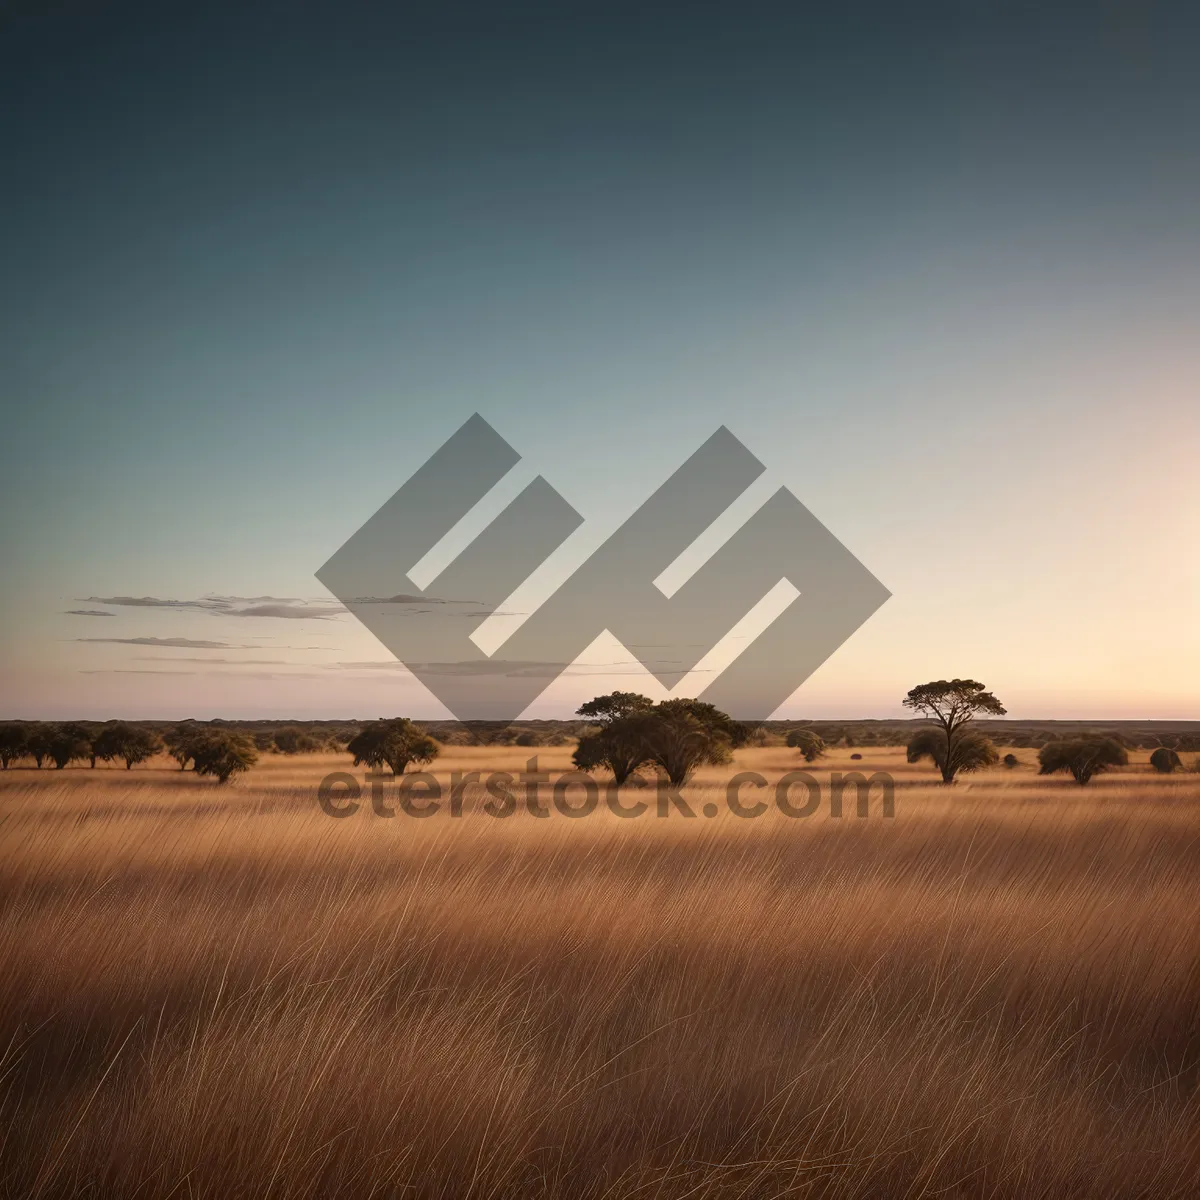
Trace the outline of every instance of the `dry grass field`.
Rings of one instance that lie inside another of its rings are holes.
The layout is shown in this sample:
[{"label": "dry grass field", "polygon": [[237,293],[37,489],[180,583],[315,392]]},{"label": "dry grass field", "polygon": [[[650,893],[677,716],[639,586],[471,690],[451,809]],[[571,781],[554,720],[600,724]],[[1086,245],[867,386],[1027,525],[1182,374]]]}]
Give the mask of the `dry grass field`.
[{"label": "dry grass field", "polygon": [[[810,817],[618,819],[602,810],[583,820],[486,817],[470,792],[463,816],[329,819],[316,806],[317,779],[349,764],[340,757],[269,758],[227,788],[168,768],[11,770],[0,777],[0,1083],[3,1107],[0,1192],[11,1197],[598,1197],[661,1200],[748,1197],[1195,1197],[1200,1184],[1200,774],[1154,778],[1143,762],[1085,787],[996,768],[944,790],[895,750],[867,750],[861,765],[837,750],[815,773],[865,766],[896,774],[896,817]],[[533,750],[449,748],[436,769],[517,768]],[[775,775],[798,766],[793,750],[743,750],[735,766]],[[721,799],[725,769],[700,775],[687,796]],[[538,750],[542,766],[565,768],[569,750]]]}]

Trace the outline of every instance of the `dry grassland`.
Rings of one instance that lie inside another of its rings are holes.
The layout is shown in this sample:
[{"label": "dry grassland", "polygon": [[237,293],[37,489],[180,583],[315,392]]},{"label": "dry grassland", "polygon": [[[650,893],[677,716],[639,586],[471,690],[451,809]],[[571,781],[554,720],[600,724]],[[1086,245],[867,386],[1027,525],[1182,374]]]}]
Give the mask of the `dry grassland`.
[{"label": "dry grassland", "polygon": [[[349,764],[337,756],[268,759],[228,788],[167,768],[6,772],[0,779],[0,1078],[3,1108],[0,1190],[6,1196],[628,1198],[839,1197],[1192,1197],[1200,1187],[1200,774],[1155,778],[1139,763],[1087,787],[998,768],[944,790],[895,750],[866,750],[862,765],[838,751],[817,769],[887,769],[897,776],[896,817],[808,818],[619,820],[601,810],[584,820],[486,817],[470,794],[463,817],[329,819],[316,807],[316,780]],[[436,769],[517,769],[533,750],[450,748]],[[788,749],[744,750],[734,766],[774,776],[800,765]],[[723,801],[725,770],[704,772],[685,795]],[[542,766],[564,769],[569,750],[537,750]]]}]

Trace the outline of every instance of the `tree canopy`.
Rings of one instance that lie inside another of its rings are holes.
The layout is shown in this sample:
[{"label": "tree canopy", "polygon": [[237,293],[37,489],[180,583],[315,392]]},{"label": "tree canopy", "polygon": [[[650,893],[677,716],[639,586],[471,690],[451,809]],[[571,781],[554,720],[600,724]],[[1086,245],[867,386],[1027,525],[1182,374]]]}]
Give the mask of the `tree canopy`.
[{"label": "tree canopy", "polygon": [[425,764],[435,760],[440,750],[438,743],[420,726],[405,718],[379,719],[369,724],[350,740],[346,748],[354,757],[354,764],[376,767],[387,765],[396,776],[403,774],[409,764]]},{"label": "tree canopy", "polygon": [[125,761],[127,769],[154,756],[164,747],[158,736],[146,728],[119,722],[111,722],[101,729],[92,743],[92,752],[96,757],[109,761],[120,758]]},{"label": "tree canopy", "polygon": [[23,725],[9,723],[0,726],[0,765],[4,769],[8,769],[10,763],[20,758],[28,752],[28,732]]},{"label": "tree canopy", "polygon": [[219,784],[224,784],[235,774],[248,770],[257,760],[257,752],[252,740],[247,736],[227,730],[217,729],[206,731],[195,738],[190,746],[195,772],[201,775],[210,775],[216,777]]},{"label": "tree canopy", "polygon": [[618,784],[625,782],[638,767],[651,764],[660,768],[672,783],[681,785],[698,765],[729,762],[732,749],[745,743],[748,733],[744,726],[711,704],[693,699],[672,699],[657,704],[637,694],[618,692],[589,701],[578,712],[600,722],[600,731],[581,738],[573,760],[579,769],[589,770],[601,765],[612,770]]}]

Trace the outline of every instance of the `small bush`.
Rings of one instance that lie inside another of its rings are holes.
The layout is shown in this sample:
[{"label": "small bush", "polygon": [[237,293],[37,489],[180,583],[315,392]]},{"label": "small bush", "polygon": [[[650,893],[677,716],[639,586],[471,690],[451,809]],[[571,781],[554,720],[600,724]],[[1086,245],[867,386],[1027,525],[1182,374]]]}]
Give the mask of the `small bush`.
[{"label": "small bush", "polygon": [[1020,761],[1016,755],[1011,753],[1008,753],[1004,755],[1002,762],[1005,767],[1011,769],[1016,768],[1019,764]]},{"label": "small bush", "polygon": [[1171,748],[1159,746],[1150,756],[1150,765],[1156,771],[1163,774],[1170,774],[1182,767],[1182,762],[1177,752]]},{"label": "small bush", "polygon": [[1068,770],[1079,785],[1086,785],[1094,775],[1110,768],[1128,764],[1128,754],[1122,745],[1110,737],[1090,736],[1048,743],[1039,752],[1040,775],[1047,775],[1062,770]]},{"label": "small bush", "polygon": [[824,755],[826,747],[825,741],[811,729],[793,729],[787,736],[786,742],[789,747],[799,749],[806,762],[814,762]]}]

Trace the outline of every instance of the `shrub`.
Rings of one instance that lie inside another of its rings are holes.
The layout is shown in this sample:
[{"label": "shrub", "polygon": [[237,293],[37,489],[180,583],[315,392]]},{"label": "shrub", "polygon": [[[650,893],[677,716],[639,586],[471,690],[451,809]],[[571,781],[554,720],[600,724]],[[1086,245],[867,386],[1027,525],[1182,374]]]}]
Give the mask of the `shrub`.
[{"label": "shrub", "polygon": [[824,755],[826,748],[824,740],[816,733],[809,729],[794,729],[787,735],[787,745],[799,750],[805,761],[811,763],[816,761]]},{"label": "shrub", "polygon": [[959,733],[955,740],[947,762],[947,741],[945,733],[939,729],[926,729],[918,732],[909,742],[907,748],[907,762],[914,763],[929,758],[941,773],[945,782],[951,782],[958,773],[964,773],[995,765],[998,760],[998,753],[989,739],[981,733],[970,731]]},{"label": "shrub", "polygon": [[1161,746],[1154,750],[1150,757],[1150,765],[1155,771],[1165,774],[1169,774],[1181,768],[1182,762],[1178,753],[1170,748]]},{"label": "shrub", "polygon": [[1047,775],[1062,770],[1068,770],[1079,785],[1086,785],[1094,775],[1112,767],[1128,765],[1128,755],[1124,747],[1112,738],[1095,736],[1087,736],[1048,743],[1039,752],[1040,775]]},{"label": "shrub", "polygon": [[287,755],[316,752],[322,749],[321,741],[308,732],[293,726],[289,726],[276,731],[273,736],[273,746],[278,752]]},{"label": "shrub", "polygon": [[1016,768],[1019,764],[1020,761],[1016,755],[1012,753],[1008,753],[1003,756],[1002,762],[1005,767],[1011,769]]}]

